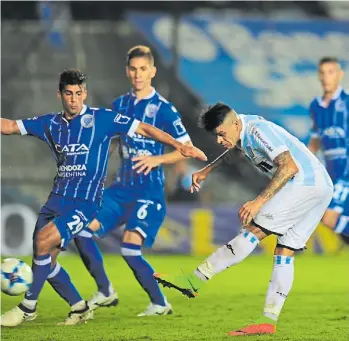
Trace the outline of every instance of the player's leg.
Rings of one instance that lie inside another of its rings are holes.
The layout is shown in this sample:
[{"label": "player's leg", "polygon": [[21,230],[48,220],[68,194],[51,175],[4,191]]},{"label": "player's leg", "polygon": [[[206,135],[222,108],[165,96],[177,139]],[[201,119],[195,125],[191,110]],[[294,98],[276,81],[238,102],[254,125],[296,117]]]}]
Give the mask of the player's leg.
[{"label": "player's leg", "polygon": [[[85,231],[81,231],[74,240],[76,246],[85,266],[95,281],[98,289],[98,292],[103,294],[105,298],[114,294],[114,290],[111,283],[108,278],[104,266],[103,257],[101,252],[96,242],[92,237],[92,233]],[[109,302],[116,306],[117,301],[114,297],[111,302]]]},{"label": "player's leg", "polygon": [[162,194],[157,192],[153,195],[150,193],[144,195],[144,199],[137,200],[127,223],[121,246],[121,253],[124,259],[133,272],[136,279],[147,294],[151,302],[146,310],[137,316],[164,315],[172,314],[172,307],[167,301],[154,277],[154,269],[142,254],[142,247],[151,247],[162,224],[165,218],[166,211],[164,198]]},{"label": "player's leg", "polygon": [[147,294],[151,302],[147,309],[137,316],[164,315],[172,314],[172,306],[167,301],[154,277],[154,270],[150,263],[142,256],[142,245],[145,237],[136,231],[125,231],[122,242],[121,249],[121,254],[128,265],[133,272],[136,279]]},{"label": "player's leg", "polygon": [[349,183],[345,181],[341,180],[335,184],[334,189],[333,197],[329,206],[322,218],[322,223],[326,226],[334,231],[335,233],[340,235],[343,241],[347,244],[349,244],[349,187]]},{"label": "player's leg", "polygon": [[[321,183],[315,187],[297,186],[290,186],[289,191],[284,191],[285,197],[275,196],[274,199],[283,199],[277,208],[278,203],[271,200],[261,213],[257,215],[256,220],[266,224],[265,213],[270,210],[273,217],[273,224],[278,223],[282,228],[274,230],[279,232],[278,242],[274,254],[274,259],[272,275],[267,291],[263,314],[255,323],[229,333],[229,335],[234,336],[261,334],[273,334],[276,330],[276,324],[286,299],[292,287],[294,276],[294,252],[303,250],[307,241],[316,228],[322,217],[331,199],[333,186]],[[287,219],[287,216],[294,218]],[[274,207],[276,210],[272,211]]]},{"label": "player's leg", "polygon": [[259,243],[262,240],[270,234],[270,232],[264,230],[252,223],[251,224],[242,229],[238,235],[226,244],[219,248],[201,263],[199,265],[192,273],[176,276],[171,282],[160,276],[156,275],[158,282],[162,284],[165,287],[175,288],[190,298],[195,297],[202,285],[214,276],[230,267],[239,263],[252,253]]},{"label": "player's leg", "polygon": [[[107,277],[105,273],[102,256],[95,248],[96,244],[92,245],[90,242],[86,240],[82,248],[82,241],[78,239],[77,246],[79,247],[79,251],[87,268],[95,279],[97,284],[98,290],[88,302],[91,309],[95,310],[101,307],[110,307],[118,304],[118,296]],[[112,186],[106,190],[103,196],[103,206],[96,215],[96,218],[91,221],[88,225],[88,229],[83,231],[83,234],[90,233],[94,233],[101,237],[105,236],[112,229],[120,225],[122,219],[125,213],[125,206],[123,203],[130,199],[124,197],[123,193],[117,190]],[[90,249],[94,249],[92,257],[88,255]],[[90,314],[90,318],[94,317]]]},{"label": "player's leg", "polygon": [[[69,305],[71,311],[76,312],[81,310],[85,311],[86,307],[86,303],[81,296],[72,282],[70,277],[66,270],[56,261],[57,256],[61,250],[57,247],[51,254],[51,267],[51,271],[48,277],[48,281],[52,287]],[[61,324],[65,325],[76,324],[72,322],[76,321],[81,322],[79,320],[69,317],[75,315],[71,315]]]},{"label": "player's leg", "polygon": [[275,248],[274,255],[273,270],[270,282],[268,288],[264,308],[263,315],[251,324],[249,324],[237,330],[229,332],[228,335],[233,336],[240,336],[262,334],[274,334],[276,331],[277,320],[286,299],[292,287],[294,275],[294,250],[292,250],[287,247],[279,245]]},{"label": "player's leg", "polygon": [[[48,281],[56,292],[71,306],[73,306],[77,303],[82,301],[82,298],[71,281],[70,277],[63,267],[56,260],[60,250],[59,248],[55,248],[51,253],[51,271],[48,277]],[[36,236],[39,231],[57,216],[62,214],[67,204],[66,200],[62,200],[64,197],[51,193],[47,202],[41,211],[36,224],[33,238],[34,244],[35,242]],[[36,304],[36,300],[32,299],[34,295],[29,291],[22,302],[23,305],[30,309]],[[33,244],[33,248],[35,251],[35,247]],[[33,261],[33,266],[36,266]]]},{"label": "player's leg", "polygon": [[[55,225],[57,230],[60,237],[60,248],[65,249],[69,242],[77,236],[83,229],[92,218],[95,214],[96,208],[93,204],[86,202],[81,202],[78,207],[54,220]],[[89,307],[87,302],[81,301],[71,306],[71,310],[67,318],[59,325],[73,325],[85,322],[90,318],[91,311]]]},{"label": "player's leg", "polygon": [[43,229],[38,232],[34,241],[34,254],[32,270],[33,272],[33,281],[29,291],[26,293],[24,301],[17,307],[7,312],[1,316],[1,325],[14,327],[25,321],[30,321],[36,318],[36,313],[35,313],[38,297],[45,282],[51,270],[51,257],[50,253],[54,246],[60,244],[60,236],[58,231],[52,222],[49,222]]}]

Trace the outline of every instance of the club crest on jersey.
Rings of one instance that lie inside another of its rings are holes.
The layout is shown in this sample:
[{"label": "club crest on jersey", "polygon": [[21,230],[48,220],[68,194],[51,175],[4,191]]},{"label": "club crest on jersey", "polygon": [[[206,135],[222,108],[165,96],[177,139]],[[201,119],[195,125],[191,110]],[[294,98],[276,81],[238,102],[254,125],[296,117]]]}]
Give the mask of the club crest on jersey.
[{"label": "club crest on jersey", "polygon": [[155,116],[158,110],[159,109],[157,105],[153,104],[148,104],[145,109],[145,113],[147,117],[152,118]]},{"label": "club crest on jersey", "polygon": [[341,100],[337,100],[335,103],[335,110],[338,112],[344,112],[345,110],[345,102]]},{"label": "club crest on jersey", "polygon": [[90,114],[86,114],[81,117],[81,124],[84,128],[88,128],[92,127],[94,123],[94,119],[92,115]]}]

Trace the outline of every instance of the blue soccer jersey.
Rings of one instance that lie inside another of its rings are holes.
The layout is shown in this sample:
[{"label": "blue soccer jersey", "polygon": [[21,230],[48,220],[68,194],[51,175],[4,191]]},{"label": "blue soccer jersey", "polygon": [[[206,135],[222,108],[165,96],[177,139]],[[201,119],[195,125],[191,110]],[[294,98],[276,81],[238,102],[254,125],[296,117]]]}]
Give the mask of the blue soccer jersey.
[{"label": "blue soccer jersey", "polygon": [[274,159],[283,152],[290,152],[299,170],[292,181],[305,186],[316,186],[318,175],[325,175],[326,180],[331,184],[331,181],[326,171],[318,159],[311,153],[307,147],[294,136],[289,133],[283,128],[256,115],[238,115],[241,119],[243,128],[241,134],[241,147],[244,152],[246,157],[250,160],[253,165],[261,170],[270,178],[272,178],[277,169],[273,162]]},{"label": "blue soccer jersey", "polygon": [[324,154],[327,169],[333,181],[335,182],[344,175],[347,164],[348,157],[349,129],[349,95],[342,88],[338,88],[327,107],[322,98],[323,97],[317,97],[312,101],[309,109],[313,124],[310,136],[320,138]]},{"label": "blue soccer jersey", "polygon": [[[174,106],[153,89],[152,93],[147,97],[138,101],[132,91],[116,99],[112,105],[113,110],[129,118],[134,118],[138,120],[152,125],[168,133],[177,140],[183,143],[191,140],[181,120],[181,116],[177,111]],[[147,138],[136,134],[132,139],[126,135],[120,136],[120,154],[122,158],[121,166],[117,175],[116,182],[123,186],[164,187],[164,174],[162,166],[153,168],[148,175],[138,174],[131,167],[135,164],[132,160],[135,156],[144,155],[162,155],[164,152],[164,145],[150,138]]]},{"label": "blue soccer jersey", "polygon": [[139,121],[132,118],[124,116],[109,109],[91,108],[85,105],[79,116],[75,117],[70,121],[66,120],[63,113],[51,113],[32,118],[17,121],[18,126],[22,135],[29,135],[37,137],[48,144],[57,162],[57,171],[52,192],[59,195],[91,201],[100,201],[103,191],[107,168],[108,160],[108,155],[111,138],[118,134],[124,135],[128,135],[130,139],[135,134]]}]

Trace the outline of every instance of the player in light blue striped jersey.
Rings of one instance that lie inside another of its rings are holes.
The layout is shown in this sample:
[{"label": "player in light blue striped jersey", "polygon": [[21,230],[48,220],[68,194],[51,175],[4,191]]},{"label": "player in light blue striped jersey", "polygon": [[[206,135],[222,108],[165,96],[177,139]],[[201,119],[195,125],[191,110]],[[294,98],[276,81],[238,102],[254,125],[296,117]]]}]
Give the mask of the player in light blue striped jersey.
[{"label": "player in light blue striped jersey", "polygon": [[[201,118],[201,125],[206,131],[213,132],[217,137],[217,142],[229,150],[236,147],[242,151],[248,160],[270,178],[270,182],[257,198],[244,204],[238,212],[243,228],[236,237],[218,249],[196,268],[193,273],[175,278],[174,283],[185,295],[192,297],[206,281],[229,267],[240,263],[256,248],[260,241],[272,234],[277,235],[277,243],[274,253],[273,271],[267,292],[263,315],[255,323],[228,333],[233,336],[260,334],[273,334],[276,330],[276,323],[284,303],[292,286],[294,274],[294,253],[305,248],[307,241],[317,226],[331,199],[333,192],[333,184],[325,168],[303,143],[281,127],[256,115],[239,115],[227,105],[219,103],[205,111]],[[192,191],[200,189],[200,184],[208,175],[224,158],[225,152],[208,166],[193,174]],[[158,277],[160,283],[171,287],[173,283]]]},{"label": "player in light blue striped jersey", "polygon": [[315,153],[322,149],[326,163],[326,167],[334,183],[334,193],[333,198],[322,220],[325,225],[334,230],[335,233],[340,234],[345,242],[349,244],[349,95],[340,85],[343,76],[343,72],[337,58],[331,57],[324,57],[319,62],[318,71],[320,80],[323,90],[323,96],[318,96],[312,101],[309,109],[313,125],[311,132],[311,138],[308,146],[311,151]]}]

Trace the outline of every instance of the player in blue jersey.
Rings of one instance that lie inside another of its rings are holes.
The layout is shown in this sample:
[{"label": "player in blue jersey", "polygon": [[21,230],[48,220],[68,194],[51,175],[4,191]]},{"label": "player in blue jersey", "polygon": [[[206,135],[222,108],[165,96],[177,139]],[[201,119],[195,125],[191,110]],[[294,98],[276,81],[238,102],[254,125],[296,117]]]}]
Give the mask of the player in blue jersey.
[{"label": "player in blue jersey", "polygon": [[[201,125],[206,131],[213,132],[217,137],[217,142],[229,150],[236,147],[242,151],[247,159],[272,180],[257,198],[244,204],[238,212],[243,228],[236,237],[218,249],[196,268],[193,273],[178,277],[172,282],[158,277],[158,281],[166,286],[173,287],[174,281],[177,290],[190,297],[194,297],[201,286],[215,275],[245,259],[257,246],[259,242],[271,234],[277,235],[278,239],[274,254],[273,271],[267,292],[263,315],[255,323],[228,333],[232,336],[275,333],[277,320],[292,285],[294,275],[294,255],[295,251],[304,249],[306,243],[322,217],[332,197],[333,185],[325,168],[303,143],[279,126],[256,115],[239,115],[227,105],[219,103],[205,111],[201,118]],[[223,159],[225,152],[208,166],[193,174],[192,191],[200,190],[200,184]]]},{"label": "player in blue jersey", "polygon": [[[71,305],[71,312],[63,324],[72,325],[83,321],[89,313],[89,308],[87,304],[81,297],[71,282],[69,276],[56,262],[58,248],[65,248],[71,239],[80,236],[92,237],[93,231],[84,228],[84,222],[93,218],[100,207],[106,174],[109,150],[111,139],[118,134],[127,134],[131,137],[136,134],[151,137],[173,146],[186,156],[197,155],[204,157],[195,147],[186,146],[175,140],[169,135],[151,126],[134,119],[108,109],[91,108],[83,104],[87,96],[85,75],[77,70],[66,70],[61,74],[58,95],[62,102],[63,111],[59,113],[52,113],[28,119],[15,121],[1,118],[1,134],[7,135],[16,134],[35,136],[48,144],[57,162],[57,172],[52,190],[47,202],[42,208],[37,222],[34,234],[33,283],[20,305],[1,316],[1,326],[15,326],[25,321],[30,321],[36,318],[36,307],[38,296],[47,278],[54,288]],[[94,257],[88,257],[89,249],[83,249],[88,262]],[[98,265],[103,266],[101,258]]]},{"label": "player in blue jersey", "polygon": [[330,57],[325,57],[320,60],[318,70],[320,80],[323,90],[323,96],[316,97],[311,103],[309,110],[313,124],[311,132],[311,138],[308,146],[311,151],[315,153],[322,149],[324,156],[327,170],[331,177],[335,187],[333,198],[322,220],[325,225],[330,228],[336,233],[341,235],[343,240],[349,244],[349,94],[344,91],[340,84],[343,74],[340,64],[336,58]]},{"label": "player in blue jersey", "polygon": [[[120,136],[119,147],[122,158],[121,165],[115,181],[105,192],[103,199],[103,207],[99,212],[95,220],[89,226],[92,230],[101,225],[104,234],[117,225],[125,223],[125,229],[122,240],[121,249],[121,254],[133,272],[135,277],[149,297],[150,303],[147,309],[137,316],[166,315],[172,312],[172,307],[166,300],[153,276],[154,272],[152,267],[142,255],[142,247],[150,248],[153,244],[159,229],[165,219],[166,209],[164,186],[164,174],[162,164],[169,164],[183,159],[182,155],[176,151],[165,154],[163,145],[152,139],[139,136],[132,138],[124,135]],[[112,105],[114,110],[129,118],[134,118],[164,130],[170,134],[178,141],[191,145],[190,138],[175,107],[159,94],[151,85],[152,79],[155,75],[156,69],[153,56],[150,49],[145,46],[136,46],[128,51],[126,69],[132,88],[130,92],[116,99]],[[90,305],[93,310],[99,307],[91,300]]]}]

